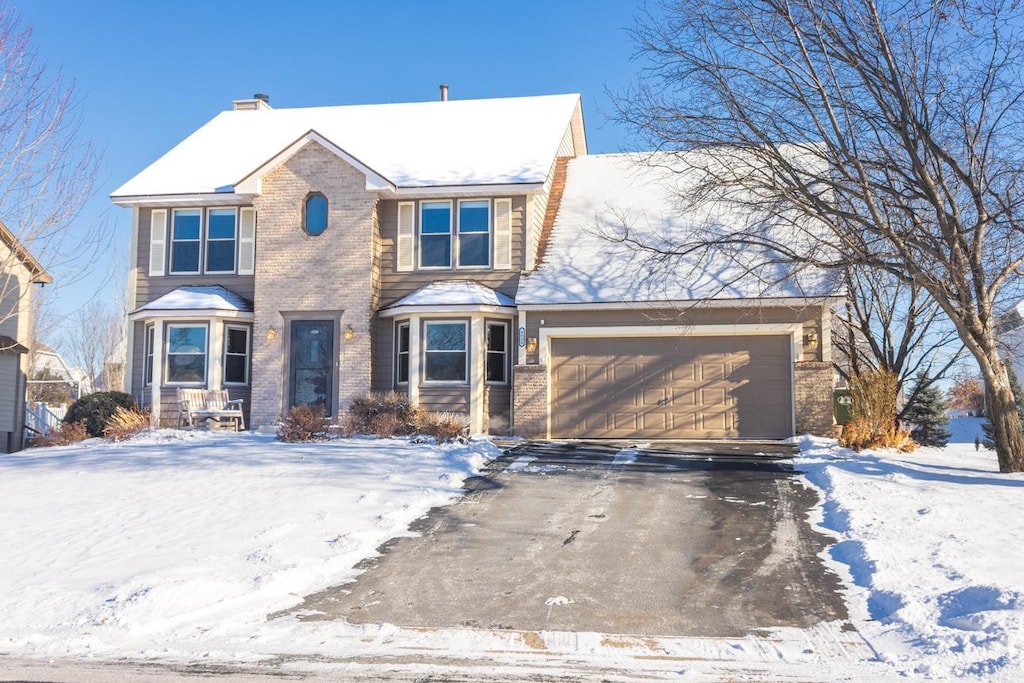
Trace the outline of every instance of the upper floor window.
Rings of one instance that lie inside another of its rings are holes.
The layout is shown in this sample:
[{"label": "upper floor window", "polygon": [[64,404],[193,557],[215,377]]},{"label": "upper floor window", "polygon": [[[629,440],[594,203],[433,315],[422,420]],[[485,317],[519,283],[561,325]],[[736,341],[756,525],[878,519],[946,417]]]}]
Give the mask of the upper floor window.
[{"label": "upper floor window", "polygon": [[487,199],[431,200],[399,202],[397,208],[397,225],[394,266],[397,272],[408,272],[417,269],[480,269],[511,270],[513,266],[513,251],[515,244],[513,236],[514,211],[512,197]]},{"label": "upper floor window", "polygon": [[487,267],[490,263],[490,202],[486,200],[459,201],[458,232],[458,263],[460,267]]},{"label": "upper floor window", "polygon": [[424,268],[452,268],[452,244],[451,240],[452,226],[452,212],[451,201],[430,201],[421,203],[420,222],[420,266]]},{"label": "upper floor window", "polygon": [[321,234],[326,230],[328,223],[328,202],[326,197],[320,193],[312,193],[305,200],[303,212],[303,227],[306,232],[313,236],[317,236]]},{"label": "upper floor window", "polygon": [[[216,273],[234,272],[236,268],[237,238],[237,209],[225,209],[175,209],[172,214],[170,261],[170,273],[175,274],[196,274],[201,272],[200,267],[202,261],[203,272]],[[205,259],[201,259],[205,245]]]}]

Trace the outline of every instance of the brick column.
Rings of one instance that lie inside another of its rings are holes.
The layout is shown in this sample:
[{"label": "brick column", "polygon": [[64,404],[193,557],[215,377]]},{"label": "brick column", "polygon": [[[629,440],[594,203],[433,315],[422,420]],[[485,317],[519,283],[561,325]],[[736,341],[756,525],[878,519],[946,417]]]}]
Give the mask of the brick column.
[{"label": "brick column", "polygon": [[547,399],[547,382],[548,376],[547,365],[516,365],[513,369],[513,406],[512,431],[513,435],[529,438],[546,438],[548,430]]},{"label": "brick column", "polygon": [[796,420],[796,434],[809,433],[820,436],[833,436],[833,370],[830,362],[807,362],[799,362],[794,365],[794,385]]}]

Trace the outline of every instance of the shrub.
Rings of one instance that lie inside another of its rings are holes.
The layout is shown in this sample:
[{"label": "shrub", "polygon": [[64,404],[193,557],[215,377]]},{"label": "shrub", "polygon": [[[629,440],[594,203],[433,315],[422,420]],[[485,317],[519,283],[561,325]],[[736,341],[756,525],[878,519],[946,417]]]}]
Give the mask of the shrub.
[{"label": "shrub", "polygon": [[46,447],[51,446],[64,446],[82,441],[89,437],[84,421],[68,423],[66,422],[58,425],[51,429],[49,434],[45,436],[35,437],[29,440],[29,445]]},{"label": "shrub", "polygon": [[93,393],[83,397],[71,405],[64,418],[65,423],[85,422],[86,429],[89,436],[102,436],[107,423],[119,407],[133,410],[136,406],[131,396],[123,392],[111,391]]},{"label": "shrub", "polygon": [[465,416],[455,413],[439,412],[437,413],[423,413],[419,421],[417,432],[423,435],[433,437],[437,443],[441,443],[455,440],[463,436],[469,426]]},{"label": "shrub", "polygon": [[853,402],[853,419],[844,428],[839,444],[857,451],[866,448],[895,448],[904,452],[913,451],[917,444],[912,440],[910,430],[898,424],[896,420],[896,400],[898,380],[894,374],[883,370],[875,370],[852,377],[850,385]]},{"label": "shrub", "polygon": [[127,409],[119,406],[107,423],[103,431],[104,436],[114,441],[123,441],[150,427],[150,413],[135,409]]},{"label": "shrub", "polygon": [[385,437],[410,435],[416,432],[416,428],[423,411],[409,401],[408,397],[394,392],[371,394],[365,398],[355,399],[349,407],[347,425],[350,432],[375,435]]},{"label": "shrub", "polygon": [[329,437],[329,424],[324,406],[317,405],[315,406],[297,406],[292,408],[287,416],[283,417],[278,433],[278,439],[285,442],[303,442],[326,441]]}]

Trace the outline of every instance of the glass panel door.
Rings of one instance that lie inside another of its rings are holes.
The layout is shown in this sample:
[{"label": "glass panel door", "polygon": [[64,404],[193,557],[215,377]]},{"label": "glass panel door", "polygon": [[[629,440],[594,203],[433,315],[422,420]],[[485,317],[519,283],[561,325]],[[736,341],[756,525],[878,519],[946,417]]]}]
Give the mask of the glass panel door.
[{"label": "glass panel door", "polygon": [[289,406],[323,406],[328,416],[333,414],[332,388],[334,384],[333,370],[334,366],[334,321],[295,321],[291,322],[290,349]]}]

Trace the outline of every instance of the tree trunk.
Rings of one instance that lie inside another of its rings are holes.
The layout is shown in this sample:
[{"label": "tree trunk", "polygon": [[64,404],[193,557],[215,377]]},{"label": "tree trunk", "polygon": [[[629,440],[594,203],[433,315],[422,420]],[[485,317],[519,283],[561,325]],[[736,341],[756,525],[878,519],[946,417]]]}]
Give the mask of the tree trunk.
[{"label": "tree trunk", "polygon": [[982,363],[982,372],[985,379],[988,420],[992,426],[993,436],[1000,472],[1006,473],[1024,471],[1024,432],[1011,387],[1006,366],[997,355],[994,363],[988,364]]}]

